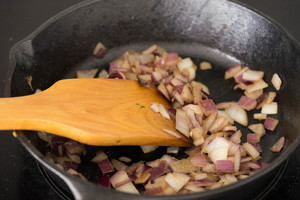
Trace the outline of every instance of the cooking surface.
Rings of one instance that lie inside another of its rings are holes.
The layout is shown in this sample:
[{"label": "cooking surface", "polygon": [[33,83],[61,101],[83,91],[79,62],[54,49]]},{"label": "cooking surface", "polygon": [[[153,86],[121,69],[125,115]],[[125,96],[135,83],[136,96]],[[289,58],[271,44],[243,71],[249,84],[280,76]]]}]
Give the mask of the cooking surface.
[{"label": "cooking surface", "polygon": [[[23,148],[19,142],[8,132],[2,132],[0,135],[0,192],[0,199],[59,199],[59,196],[44,179],[39,170],[36,163],[31,157]],[[4,78],[6,74],[8,66],[8,52],[12,45],[25,37],[50,17],[68,7],[81,1],[77,0],[66,0],[62,1],[54,0],[50,1],[42,0],[37,1],[29,0],[20,1],[12,0],[10,1],[0,1],[0,32],[1,36],[0,41],[0,92],[3,97]],[[300,1],[288,0],[284,1],[280,0],[242,0],[241,2],[248,4],[265,13],[277,21],[282,25],[300,42],[300,29],[299,25],[300,14],[297,9],[300,7]],[[277,183],[270,183],[275,186],[263,199],[298,199],[300,195],[300,148],[298,148],[289,161],[286,169]]]}]

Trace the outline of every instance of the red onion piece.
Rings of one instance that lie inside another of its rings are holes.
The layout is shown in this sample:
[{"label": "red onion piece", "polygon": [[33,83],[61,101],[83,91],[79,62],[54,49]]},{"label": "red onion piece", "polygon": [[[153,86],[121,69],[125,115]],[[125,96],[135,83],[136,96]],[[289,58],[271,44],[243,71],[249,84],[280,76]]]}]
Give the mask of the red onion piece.
[{"label": "red onion piece", "polygon": [[152,81],[151,75],[137,75],[137,79],[138,79],[140,85],[143,86],[149,86]]},{"label": "red onion piece", "polygon": [[269,117],[267,117],[264,123],[264,127],[269,130],[272,131],[274,131],[279,121],[276,119]]},{"label": "red onion piece", "polygon": [[249,111],[255,108],[255,107],[257,103],[255,99],[252,99],[243,95],[238,102],[238,105],[242,107],[246,110]]},{"label": "red onion piece", "polygon": [[81,144],[75,141],[69,141],[65,143],[65,146],[68,152],[72,154],[78,153],[82,153],[86,151],[85,150],[83,144]]},{"label": "red onion piece", "polygon": [[59,147],[59,145],[63,145],[70,140],[67,138],[62,137],[58,136],[52,136],[50,140],[51,153],[54,153],[55,155],[59,155],[58,145]]},{"label": "red onion piece", "polygon": [[254,133],[255,134],[247,134],[247,142],[252,143],[256,143],[260,142],[260,136],[259,135]]},{"label": "red onion piece", "polygon": [[113,172],[114,170],[109,160],[107,159],[103,159],[105,160],[101,160],[98,164],[99,167],[102,173],[104,173]]},{"label": "red onion piece", "polygon": [[119,63],[115,62],[111,62],[110,64],[109,71],[110,76],[111,75],[117,73],[117,72],[120,67]]},{"label": "red onion piece", "polygon": [[166,161],[165,163],[164,161],[160,163],[158,167],[156,167],[152,168],[149,172],[151,175],[149,179],[149,181],[151,181],[161,176],[167,172],[167,168],[168,164],[167,166]]},{"label": "red onion piece", "polygon": [[131,181],[128,176],[126,172],[122,170],[120,171],[119,171],[116,173],[111,177],[110,176],[110,181],[113,187],[116,188],[117,188],[129,182],[131,182]]},{"label": "red onion piece", "polygon": [[208,163],[206,158],[205,157],[202,153],[198,153],[194,155],[191,157],[191,163],[196,166],[202,167],[206,165]]},{"label": "red onion piece", "polygon": [[97,179],[97,183],[102,186],[107,188],[111,187],[110,186],[109,176],[107,175],[101,175],[103,176],[98,176]]},{"label": "red onion piece", "polygon": [[168,53],[166,58],[165,63],[167,66],[176,64],[177,62],[178,57],[178,53],[174,52],[170,52],[172,53]]},{"label": "red onion piece", "polygon": [[226,70],[224,78],[226,79],[233,78],[237,73],[241,71],[241,69],[242,69],[240,64],[237,64],[231,67],[227,70]]},{"label": "red onion piece", "polygon": [[234,165],[232,161],[230,160],[217,160],[216,163],[216,168],[218,172],[224,172],[229,173],[234,172]]},{"label": "red onion piece", "polygon": [[77,171],[78,167],[78,164],[73,162],[66,161],[64,162],[65,170],[71,169],[70,168],[76,171]]},{"label": "red onion piece", "polygon": [[200,101],[200,103],[203,109],[204,115],[208,116],[209,115],[215,112],[217,112],[217,110],[216,106],[213,101],[214,100],[208,99]]},{"label": "red onion piece", "polygon": [[100,42],[99,42],[94,49],[93,54],[94,55],[99,58],[101,59],[105,56],[107,52],[107,48]]}]

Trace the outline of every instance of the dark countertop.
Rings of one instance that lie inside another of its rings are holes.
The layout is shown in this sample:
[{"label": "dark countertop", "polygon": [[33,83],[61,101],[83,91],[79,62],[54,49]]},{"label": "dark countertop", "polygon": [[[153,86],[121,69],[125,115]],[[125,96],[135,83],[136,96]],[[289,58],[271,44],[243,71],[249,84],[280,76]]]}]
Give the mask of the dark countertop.
[{"label": "dark countertop", "polygon": [[[1,132],[0,137],[0,199],[59,199],[59,197],[51,188],[40,174],[35,162],[16,139],[8,132]],[[8,1],[0,1],[0,67],[0,93],[3,97],[3,90],[4,82],[9,61],[8,56],[9,50],[13,44],[27,36],[41,24],[52,16],[68,7],[82,1],[78,0],[41,0],[37,1],[33,0],[25,0],[21,1],[13,0]],[[296,38],[300,43],[300,14],[299,10],[300,6],[300,1],[292,0],[240,0],[266,14],[278,22]],[[293,154],[288,164],[288,170],[284,173],[282,178],[269,195],[264,199],[298,199],[300,195],[300,148]]]}]

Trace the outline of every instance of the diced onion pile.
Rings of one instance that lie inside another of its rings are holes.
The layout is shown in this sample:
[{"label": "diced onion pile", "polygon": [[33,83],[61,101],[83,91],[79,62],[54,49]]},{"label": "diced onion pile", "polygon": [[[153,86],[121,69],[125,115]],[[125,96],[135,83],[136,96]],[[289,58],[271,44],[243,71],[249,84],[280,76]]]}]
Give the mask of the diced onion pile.
[{"label": "diced onion pile", "polygon": [[[78,78],[93,78],[98,74],[98,78],[112,78],[138,80],[141,86],[147,87],[154,84],[163,96],[172,103],[171,108],[165,108],[160,104],[154,102],[149,109],[161,114],[168,120],[174,120],[178,131],[193,141],[194,146],[185,150],[185,158],[179,160],[173,156],[183,149],[176,147],[169,147],[166,154],[159,159],[148,162],[141,161],[129,164],[132,160],[127,157],[121,157],[117,159],[112,159],[103,151],[98,151],[91,161],[98,165],[102,173],[97,179],[98,184],[107,187],[111,187],[118,191],[159,195],[181,194],[193,192],[198,192],[218,188],[248,177],[262,168],[266,163],[260,162],[261,152],[260,139],[266,134],[266,130],[271,131],[275,130],[279,121],[269,115],[277,114],[279,105],[275,102],[276,92],[263,92],[269,85],[263,80],[264,72],[252,70],[237,64],[228,69],[225,73],[225,79],[234,79],[236,83],[234,89],[241,89],[244,93],[238,101],[220,102],[216,103],[210,95],[208,87],[199,81],[195,81],[197,67],[190,58],[182,58],[175,52],[168,52],[158,46],[154,45],[141,53],[131,50],[126,51],[123,55],[110,63],[109,71],[103,70],[98,73],[97,69],[77,71]],[[39,136],[50,144],[51,150],[46,156],[59,167],[83,179],[83,175],[76,171],[80,162],[80,156],[86,154],[82,144],[63,138],[39,132]],[[247,111],[256,109],[261,111],[254,114],[253,119],[264,120],[264,123],[248,124],[248,118]],[[103,44],[99,42],[94,51],[94,55],[100,58],[104,57],[107,51]],[[247,142],[242,142],[242,132],[236,127],[235,122],[247,127],[251,132],[247,134]],[[282,151],[286,138],[282,137],[270,150],[274,152]],[[282,82],[278,74],[273,74],[272,83],[277,91],[280,89]],[[157,146],[141,146],[143,153],[149,153],[158,148]],[[207,62],[202,62],[199,66],[199,70],[209,70],[213,66]],[[162,130],[176,137],[177,133],[164,129]]]}]

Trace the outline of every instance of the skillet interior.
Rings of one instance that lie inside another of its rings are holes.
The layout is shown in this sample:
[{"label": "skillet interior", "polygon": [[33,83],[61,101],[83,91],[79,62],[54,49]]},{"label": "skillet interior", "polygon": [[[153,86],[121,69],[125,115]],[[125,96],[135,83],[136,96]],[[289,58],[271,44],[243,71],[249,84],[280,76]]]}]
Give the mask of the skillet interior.
[{"label": "skillet interior", "polygon": [[[18,96],[32,93],[27,77],[32,76],[32,89],[46,89],[59,79],[73,77],[76,69],[99,67],[107,67],[110,61],[123,53],[127,49],[143,50],[154,42],[170,51],[177,51],[182,57],[191,56],[196,64],[203,60],[209,60],[214,64],[214,70],[206,72],[197,72],[197,79],[208,85],[214,99],[218,102],[238,98],[241,94],[233,91],[233,81],[223,81],[224,71],[234,63],[240,63],[266,72],[266,80],[269,84],[272,74],[277,72],[283,80],[283,86],[277,98],[279,105],[279,115],[274,116],[281,121],[276,131],[266,134],[261,143],[263,150],[263,161],[271,162],[275,167],[282,162],[299,143],[299,109],[297,104],[300,100],[298,85],[299,67],[300,59],[299,50],[292,40],[283,33],[281,29],[259,15],[243,7],[227,1],[144,1],[143,6],[137,5],[135,0],[125,1],[91,1],[80,5],[49,21],[16,47],[13,53],[16,63],[12,76],[10,91],[12,96]],[[107,56],[103,60],[96,59],[90,56],[95,44],[99,41],[103,42],[110,50]],[[288,139],[284,154],[280,155],[271,153],[269,149],[282,134]],[[36,148],[42,152],[46,150],[45,144],[38,139],[33,132],[25,135]],[[96,171],[87,165],[82,168],[84,174],[94,179]],[[158,151],[143,159],[151,160],[164,153]],[[246,128],[242,132],[247,133]],[[136,155],[141,155],[139,151]],[[265,171],[270,171],[271,167]]]}]

